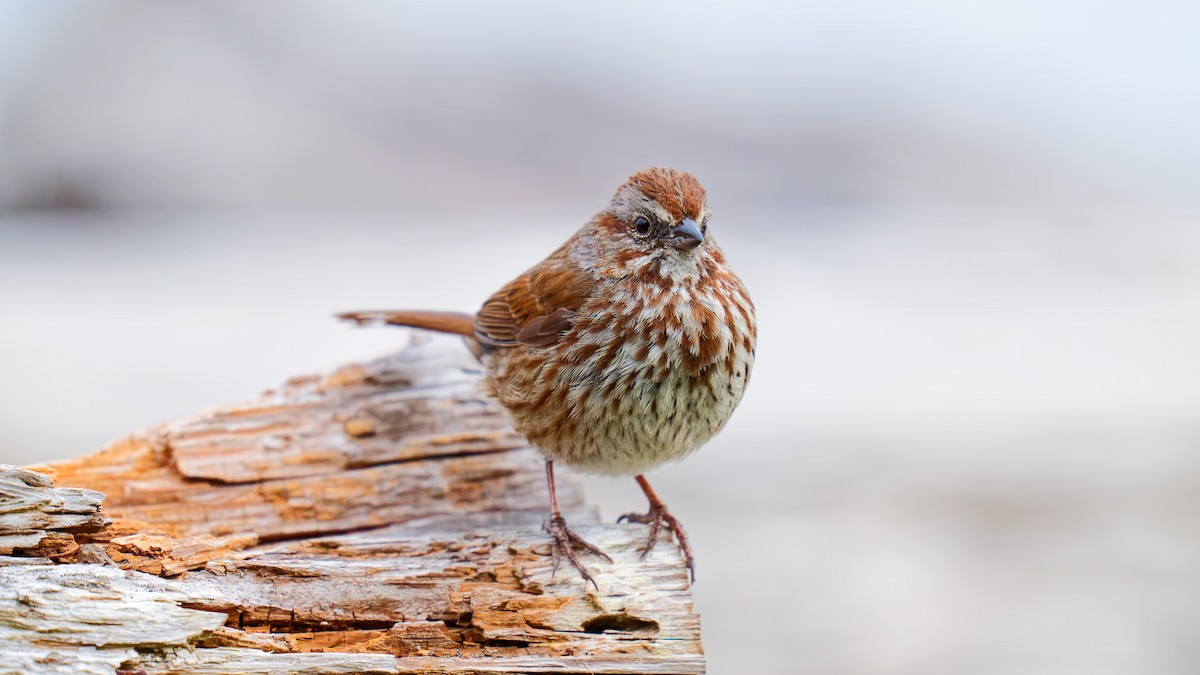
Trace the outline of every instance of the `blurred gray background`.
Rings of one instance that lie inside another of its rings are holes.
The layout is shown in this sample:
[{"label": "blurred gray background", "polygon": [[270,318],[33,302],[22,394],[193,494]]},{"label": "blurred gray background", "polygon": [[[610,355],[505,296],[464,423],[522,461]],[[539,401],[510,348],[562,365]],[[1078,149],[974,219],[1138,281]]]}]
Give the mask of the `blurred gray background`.
[{"label": "blurred gray background", "polygon": [[[475,308],[492,290],[542,257],[600,208],[627,174],[654,164],[692,170],[709,189],[714,231],[757,302],[760,318],[759,361],[743,405],[722,435],[689,461],[657,471],[652,480],[691,532],[698,558],[697,596],[712,673],[1186,674],[1200,671],[1200,55],[1197,3],[955,2],[692,3],[80,2],[0,2],[0,461],[29,464],[91,451],[128,432],[224,402],[246,399],[287,377],[382,353],[404,342],[397,331],[353,331],[329,319],[336,310],[377,307]],[[588,479],[607,516],[643,506],[634,482]]]}]

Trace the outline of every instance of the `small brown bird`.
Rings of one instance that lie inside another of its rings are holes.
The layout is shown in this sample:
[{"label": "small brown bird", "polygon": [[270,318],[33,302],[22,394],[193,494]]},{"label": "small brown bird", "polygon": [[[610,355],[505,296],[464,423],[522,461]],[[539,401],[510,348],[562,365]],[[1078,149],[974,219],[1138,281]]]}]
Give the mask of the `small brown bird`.
[{"label": "small brown bird", "polygon": [[654,167],[635,174],[619,187],[608,206],[548,257],[493,294],[475,315],[426,311],[365,311],[340,314],[346,320],[408,326],[466,336],[487,370],[492,391],[507,410],[516,429],[545,455],[551,514],[546,527],[553,540],[555,561],[563,554],[587,581],[596,582],[574,552],[577,547],[609,560],[608,556],[567,527],[556,500],[553,466],[556,460],[588,472],[634,476],[650,502],[647,514],[627,514],[618,519],[650,525],[644,556],[652,549],[664,524],[672,531],[694,579],[694,559],[683,528],[652,489],[643,473],[669,460],[679,459],[698,449],[723,427],[742,398],[755,356],[756,316],[749,295],[708,232],[709,212],[705,191],[690,173]]}]

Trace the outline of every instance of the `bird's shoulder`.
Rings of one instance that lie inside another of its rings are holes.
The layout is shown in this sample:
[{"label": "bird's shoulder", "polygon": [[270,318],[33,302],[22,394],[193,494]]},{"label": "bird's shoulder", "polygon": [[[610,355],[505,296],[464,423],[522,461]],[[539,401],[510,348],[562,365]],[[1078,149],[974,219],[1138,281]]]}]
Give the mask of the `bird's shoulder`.
[{"label": "bird's shoulder", "polygon": [[570,240],[544,260],[510,282],[495,293],[484,303],[475,318],[476,338],[483,344],[491,346],[513,346],[519,344],[534,346],[546,346],[552,344],[568,331],[578,311],[593,294],[597,283],[595,276],[578,264],[570,255]]}]

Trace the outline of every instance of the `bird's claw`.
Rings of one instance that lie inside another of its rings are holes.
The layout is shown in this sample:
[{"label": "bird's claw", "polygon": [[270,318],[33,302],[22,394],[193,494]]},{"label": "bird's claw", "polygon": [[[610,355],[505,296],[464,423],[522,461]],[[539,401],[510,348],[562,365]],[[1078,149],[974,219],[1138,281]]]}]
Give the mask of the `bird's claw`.
[{"label": "bird's claw", "polygon": [[649,511],[645,513],[626,513],[618,518],[617,523],[626,522],[644,524],[649,525],[650,529],[646,544],[641,553],[641,558],[645,559],[657,543],[660,532],[665,524],[674,535],[677,545],[681,552],[690,575],[691,581],[695,581],[694,559],[688,539],[682,525],[667,509],[664,504],[651,504]]},{"label": "bird's claw", "polygon": [[574,549],[578,548],[602,558],[612,564],[611,557],[595,546],[568,528],[562,515],[558,513],[553,513],[547,522],[545,528],[552,538],[552,549],[553,563],[552,576],[557,572],[562,556],[566,558],[579,573],[584,580],[591,583],[598,592],[598,584],[576,554]]}]

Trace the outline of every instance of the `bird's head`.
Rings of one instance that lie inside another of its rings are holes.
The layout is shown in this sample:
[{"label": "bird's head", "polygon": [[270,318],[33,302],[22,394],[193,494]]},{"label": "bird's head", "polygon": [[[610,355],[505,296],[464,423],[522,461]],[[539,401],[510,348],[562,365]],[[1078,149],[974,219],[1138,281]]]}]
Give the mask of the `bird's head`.
[{"label": "bird's head", "polygon": [[607,208],[590,224],[596,236],[596,257],[607,264],[608,271],[615,276],[645,272],[674,277],[696,275],[712,256],[720,256],[719,250],[708,235],[709,210],[704,189],[690,173],[667,168],[650,168],[633,175],[618,188]]},{"label": "bird's head", "polygon": [[709,214],[705,190],[690,173],[667,168],[651,168],[632,175],[616,192],[606,212],[616,221],[617,228],[634,241],[638,249],[670,248],[682,251],[690,251],[704,245]]}]

